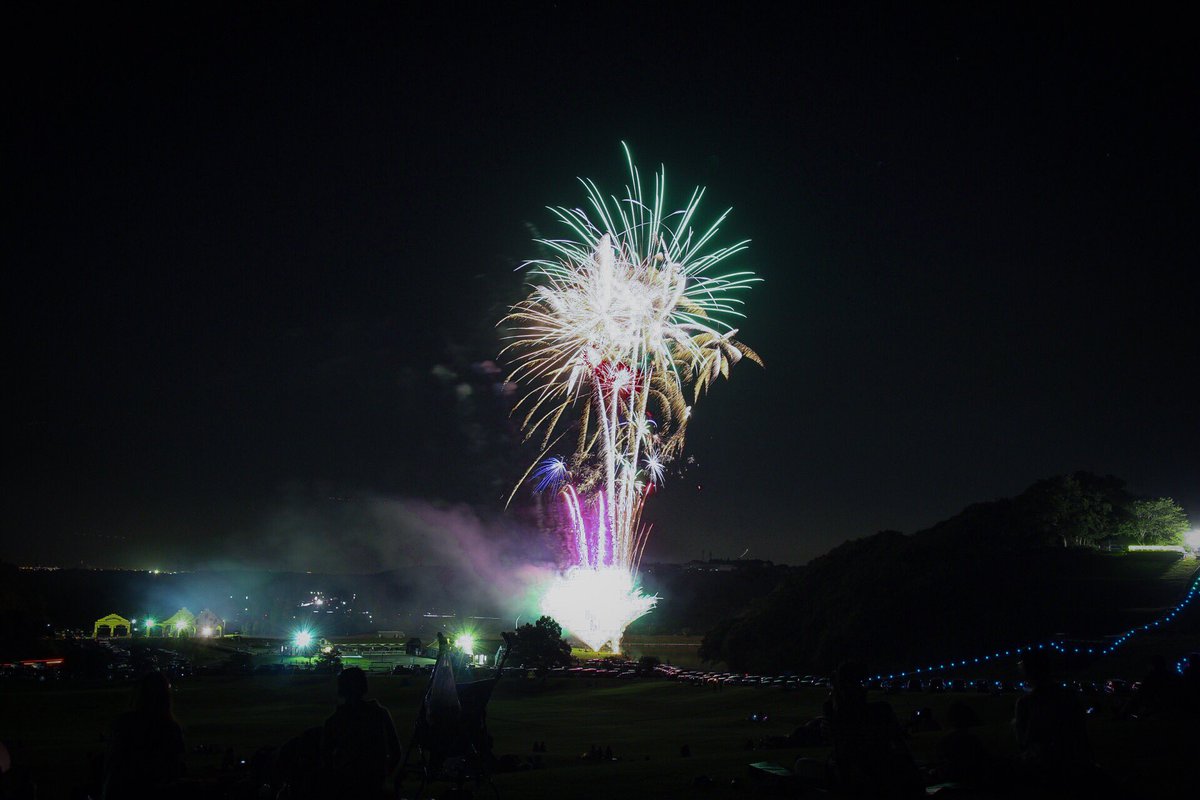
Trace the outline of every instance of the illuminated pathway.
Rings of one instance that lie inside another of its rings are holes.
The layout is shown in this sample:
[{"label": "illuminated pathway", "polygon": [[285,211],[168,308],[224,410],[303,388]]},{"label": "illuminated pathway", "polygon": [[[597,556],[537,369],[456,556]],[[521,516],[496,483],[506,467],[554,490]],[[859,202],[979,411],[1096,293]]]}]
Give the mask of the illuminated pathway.
[{"label": "illuminated pathway", "polygon": [[[1121,634],[1109,645],[1103,648],[1083,647],[1067,647],[1063,641],[1050,640],[997,651],[986,655],[932,664],[894,673],[882,673],[870,676],[869,680],[892,680],[899,678],[930,674],[951,668],[971,666],[1035,650],[1053,649],[1061,653],[1086,654],[1105,656],[1114,652],[1136,634],[1158,628],[1171,622],[1195,599],[1200,590],[1200,576],[1192,580],[1191,588],[1180,602],[1166,615],[1154,621],[1130,629]],[[1177,670],[1182,670],[1182,661],[1176,665]]]}]

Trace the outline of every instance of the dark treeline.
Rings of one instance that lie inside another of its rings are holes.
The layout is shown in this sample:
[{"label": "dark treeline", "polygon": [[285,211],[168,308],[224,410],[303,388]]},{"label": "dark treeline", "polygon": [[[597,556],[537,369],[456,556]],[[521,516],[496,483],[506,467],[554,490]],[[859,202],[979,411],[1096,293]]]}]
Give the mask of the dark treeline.
[{"label": "dark treeline", "polygon": [[804,568],[773,564],[767,561],[737,561],[727,565],[730,571],[711,571],[703,563],[686,566],[663,564],[654,565],[642,571],[643,590],[660,596],[660,602],[652,613],[634,622],[627,631],[631,635],[644,634],[655,635],[669,634],[698,635],[710,629],[733,610],[742,609],[771,591],[789,576],[797,573]]},{"label": "dark treeline", "polygon": [[1171,585],[1156,580],[1178,556],[1170,553],[1121,558],[1099,549],[1102,544],[1177,542],[1188,522],[1181,509],[1168,499],[1146,500],[1129,496],[1119,479],[1080,473],[1038,481],[1018,496],[970,506],[956,516],[909,536],[892,530],[845,543],[812,562],[739,615],[726,618],[707,632],[700,655],[739,670],[825,672],[847,658],[883,668],[957,657],[1056,636],[1099,637],[1139,622],[1155,609],[1176,602]]}]

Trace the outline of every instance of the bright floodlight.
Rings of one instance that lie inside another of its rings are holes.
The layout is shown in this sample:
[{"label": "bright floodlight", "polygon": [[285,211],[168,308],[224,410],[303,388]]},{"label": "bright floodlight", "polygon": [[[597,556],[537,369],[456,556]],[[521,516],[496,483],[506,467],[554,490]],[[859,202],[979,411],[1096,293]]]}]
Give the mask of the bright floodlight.
[{"label": "bright floodlight", "polygon": [[201,631],[201,635],[204,637],[210,637],[213,633],[213,629],[209,626],[204,626]]},{"label": "bright floodlight", "polygon": [[186,626],[186,621],[182,620],[178,620],[175,626],[177,630],[183,630]]},{"label": "bright floodlight", "polygon": [[473,634],[467,633],[461,633],[455,639],[455,645],[464,652],[469,655],[473,655],[475,642]]},{"label": "bright floodlight", "polygon": [[300,631],[295,634],[294,639],[294,645],[298,648],[303,649],[308,647],[312,642],[312,634],[307,631]]},{"label": "bright floodlight", "polygon": [[1200,550],[1200,527],[1185,534],[1184,538],[1188,548]]}]

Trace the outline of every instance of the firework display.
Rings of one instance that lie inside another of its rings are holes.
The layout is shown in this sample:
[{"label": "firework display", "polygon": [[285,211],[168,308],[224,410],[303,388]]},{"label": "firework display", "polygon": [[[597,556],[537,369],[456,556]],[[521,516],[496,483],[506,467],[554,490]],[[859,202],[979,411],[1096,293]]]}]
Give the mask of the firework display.
[{"label": "firework display", "polygon": [[[745,240],[724,248],[710,246],[728,212],[704,229],[692,228],[704,190],[697,187],[683,209],[665,212],[665,170],[655,174],[652,196],[644,196],[639,173],[626,147],[630,179],[623,198],[606,197],[592,181],[582,180],[592,212],[555,206],[550,212],[569,229],[569,239],[537,239],[551,257],[526,263],[534,286],[529,296],[510,310],[508,353],[514,366],[511,379],[531,387],[517,405],[527,437],[539,437],[542,453],[526,474],[540,491],[555,491],[561,496],[570,528],[569,544],[574,562],[543,596],[543,609],[595,650],[607,643],[616,651],[624,627],[651,609],[656,601],[637,589],[637,571],[650,528],[640,521],[645,500],[663,481],[669,464],[681,453],[693,404],[711,384],[744,357],[761,364],[757,354],[734,338],[738,331],[730,322],[742,316],[740,293],[759,279],[747,271],[713,274],[716,267],[747,248]],[[546,456],[552,450],[569,447],[570,453]]]}]

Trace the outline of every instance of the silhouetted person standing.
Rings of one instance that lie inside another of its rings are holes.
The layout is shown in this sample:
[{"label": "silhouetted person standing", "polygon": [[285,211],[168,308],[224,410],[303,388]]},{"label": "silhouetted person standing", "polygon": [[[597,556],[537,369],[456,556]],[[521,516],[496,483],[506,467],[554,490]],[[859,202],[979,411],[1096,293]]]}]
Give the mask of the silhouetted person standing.
[{"label": "silhouetted person standing", "polygon": [[366,674],[359,668],[351,667],[342,671],[338,678],[338,693],[343,703],[326,721],[322,732],[321,747],[322,765],[341,796],[358,798],[375,797],[381,793],[384,780],[399,761],[400,745],[390,713],[375,700],[366,700],[367,684]]},{"label": "silhouetted person standing", "polygon": [[161,672],[151,672],[140,681],[135,691],[133,710],[120,716],[111,728],[108,752],[105,761],[103,795],[104,800],[125,800],[129,798],[156,798],[169,796],[169,786],[184,774],[184,743],[181,727],[172,715],[170,682]]},{"label": "silhouetted person standing", "polygon": [[939,741],[937,752],[939,759],[937,774],[938,780],[955,782],[971,788],[986,787],[993,774],[992,761],[981,740],[971,732],[970,728],[980,724],[979,716],[960,700],[954,700],[947,710],[947,719],[953,730]]},{"label": "silhouetted person standing", "polygon": [[1092,755],[1085,728],[1085,713],[1075,694],[1053,679],[1049,656],[1043,651],[1032,651],[1022,660],[1022,666],[1032,689],[1017,701],[1013,723],[1019,749],[1016,766],[1019,777],[1026,782],[1045,787],[1071,787],[1087,780],[1094,768]]},{"label": "silhouetted person standing", "polygon": [[825,716],[830,721],[833,749],[830,759],[832,789],[839,793],[880,797],[903,797],[923,794],[922,779],[904,743],[902,730],[891,706],[885,702],[867,702],[867,691],[862,685],[862,670],[855,665],[844,662],[833,675],[831,699],[825,705]]}]

